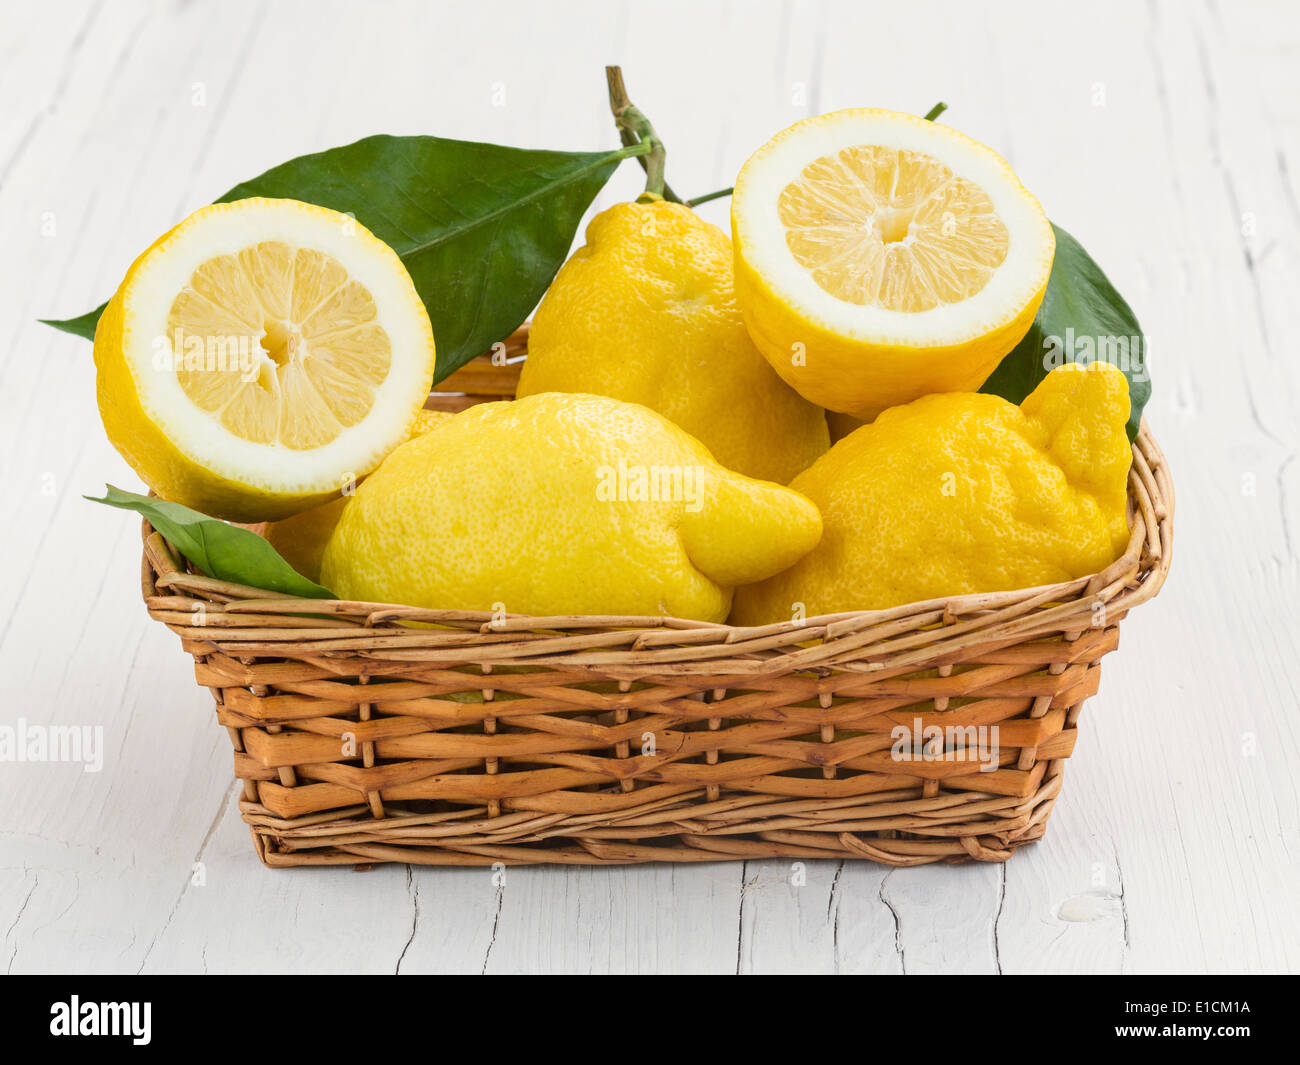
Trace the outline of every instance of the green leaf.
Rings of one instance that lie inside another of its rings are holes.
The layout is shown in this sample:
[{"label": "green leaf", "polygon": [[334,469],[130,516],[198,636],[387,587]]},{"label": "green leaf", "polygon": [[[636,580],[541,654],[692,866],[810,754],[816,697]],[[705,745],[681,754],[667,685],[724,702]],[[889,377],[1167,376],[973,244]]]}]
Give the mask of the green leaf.
[{"label": "green leaf", "polygon": [[[252,197],[294,198],[350,214],[400,255],[429,313],[437,347],[437,382],[512,332],[536,305],[568,253],[581,216],[622,159],[641,153],[640,147],[595,153],[531,150],[427,136],[405,137],[378,135],[326,151],[295,158],[229,190],[217,203]],[[99,310],[77,318],[45,324],[92,339]]]},{"label": "green leaf", "polygon": [[1144,408],[1150,396],[1150,381],[1146,364],[1146,342],[1134,312],[1109,281],[1100,267],[1069,233],[1054,224],[1056,239],[1055,257],[1043,301],[1028,333],[998,366],[980,390],[1019,403],[1030,394],[1051,369],[1064,362],[1104,360],[1114,363],[1128,378],[1131,410],[1127,430],[1130,441],[1136,437]]},{"label": "green leaf", "polygon": [[40,319],[39,321],[56,329],[93,341],[96,327],[99,319],[107,305],[106,301],[95,309],[79,317],[65,320],[58,320]]},{"label": "green leaf", "polygon": [[182,505],[131,493],[107,484],[104,498],[84,497],[92,501],[139,513],[181,554],[209,577],[283,594],[307,598],[334,599],[334,594],[297,573],[264,538],[250,530],[212,518]]}]

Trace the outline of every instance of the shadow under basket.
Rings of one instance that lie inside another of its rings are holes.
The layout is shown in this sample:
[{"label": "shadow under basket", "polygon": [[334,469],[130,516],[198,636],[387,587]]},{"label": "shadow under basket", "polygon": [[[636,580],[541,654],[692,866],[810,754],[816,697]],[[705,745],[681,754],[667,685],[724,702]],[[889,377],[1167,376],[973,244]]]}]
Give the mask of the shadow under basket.
[{"label": "shadow under basket", "polygon": [[[769,858],[860,858],[898,866],[966,860],[1005,861],[1017,847],[1041,837],[1059,790],[1084,701],[1098,690],[1101,658],[1117,646],[1121,619],[1160,589],[1170,565],[1174,496],[1164,457],[1144,424],[1134,446],[1129,485],[1131,539],[1123,558],[1091,577],[1051,586],[917,603],[883,611],[843,613],[755,629],[656,617],[524,617],[282,597],[192,573],[146,521],[142,590],[150,615],[177,633],[232,740],[243,815],[262,861],[273,867],[402,863],[473,866],[538,863],[595,865]],[[512,395],[527,337],[523,330],[508,340],[501,366],[481,357],[448,379],[427,406],[448,411]],[[971,743],[995,737],[997,746],[972,751]],[[899,750],[899,726],[916,738]],[[403,621],[437,622],[439,628],[409,627]]]}]

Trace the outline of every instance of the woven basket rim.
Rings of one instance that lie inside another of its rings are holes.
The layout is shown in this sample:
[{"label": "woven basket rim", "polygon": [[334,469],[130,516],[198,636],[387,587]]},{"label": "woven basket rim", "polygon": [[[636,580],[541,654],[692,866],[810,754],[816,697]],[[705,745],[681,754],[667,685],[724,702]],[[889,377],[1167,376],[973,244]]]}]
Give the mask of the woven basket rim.
[{"label": "woven basket rim", "polygon": [[[1131,532],[1126,552],[1106,569],[1071,581],[1016,590],[933,599],[880,610],[849,611],[754,627],[659,616],[534,616],[459,610],[430,610],[400,604],[296,598],[192,573],[145,518],[142,584],[145,599],[159,620],[183,626],[190,637],[195,635],[183,602],[170,604],[178,616],[168,617],[168,594],[217,605],[225,621],[247,619],[248,631],[229,627],[209,631],[213,650],[264,655],[301,650],[310,642],[325,656],[356,653],[396,663],[407,657],[429,662],[430,649],[444,653],[448,661],[597,667],[614,676],[620,669],[775,676],[796,671],[906,669],[974,644],[1005,640],[1008,644],[1078,632],[1097,626],[1097,612],[1115,619],[1159,593],[1171,564],[1174,491],[1167,463],[1144,418],[1134,446],[1128,486]],[[272,620],[301,617],[302,629],[284,629]],[[436,623],[437,629],[408,627],[410,621]]]}]

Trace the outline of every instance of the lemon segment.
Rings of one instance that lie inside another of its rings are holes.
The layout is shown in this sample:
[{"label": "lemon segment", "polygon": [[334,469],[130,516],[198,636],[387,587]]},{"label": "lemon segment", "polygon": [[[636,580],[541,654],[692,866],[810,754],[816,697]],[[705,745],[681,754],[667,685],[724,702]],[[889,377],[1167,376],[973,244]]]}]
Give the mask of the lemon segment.
[{"label": "lemon segment", "polygon": [[427,314],[398,255],[348,216],[297,201],[254,198],[200,209],[156,242],[132,266],[98,324],[95,345],[100,410],[111,441],[158,495],[217,516],[248,522],[280,519],[337,496],[341,487],[366,475],[397,445],[426,397],[436,354]]},{"label": "lemon segment", "polygon": [[749,159],[737,179],[732,208],[737,297],[753,341],[781,377],[804,396],[828,409],[869,420],[885,408],[933,392],[976,390],[1028,330],[1045,290],[1056,245],[1044,212],[999,155],[948,127],[890,111],[857,109],[807,119],[778,135]]}]

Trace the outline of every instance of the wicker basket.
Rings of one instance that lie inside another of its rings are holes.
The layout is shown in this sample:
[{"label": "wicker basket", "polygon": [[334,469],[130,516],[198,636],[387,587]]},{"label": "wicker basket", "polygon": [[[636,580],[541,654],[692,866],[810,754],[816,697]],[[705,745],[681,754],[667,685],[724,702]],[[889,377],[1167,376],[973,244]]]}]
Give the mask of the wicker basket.
[{"label": "wicker basket", "polygon": [[[1085,699],[1097,692],[1101,657],[1117,646],[1119,621],[1160,589],[1170,564],[1174,499],[1165,459],[1144,424],[1130,475],[1132,537],[1124,557],[1091,578],[1040,588],[919,603],[882,611],[845,613],[752,629],[656,617],[508,617],[353,602],[288,599],[189,572],[161,536],[144,526],[143,592],[150,615],[179,635],[233,742],[235,774],[244,784],[239,808],[267,865],[567,863],[592,865],[778,857],[868,859],[897,866],[964,860],[1001,861],[1045,831]],[[483,357],[453,376],[427,405],[448,411],[512,394],[527,333],[509,340],[505,366]],[[997,725],[999,757],[982,772],[965,751],[896,756],[894,728]],[[437,621],[439,628],[404,626],[402,620]]]}]

